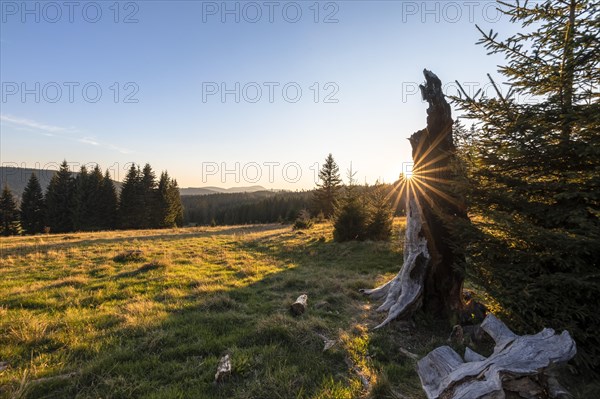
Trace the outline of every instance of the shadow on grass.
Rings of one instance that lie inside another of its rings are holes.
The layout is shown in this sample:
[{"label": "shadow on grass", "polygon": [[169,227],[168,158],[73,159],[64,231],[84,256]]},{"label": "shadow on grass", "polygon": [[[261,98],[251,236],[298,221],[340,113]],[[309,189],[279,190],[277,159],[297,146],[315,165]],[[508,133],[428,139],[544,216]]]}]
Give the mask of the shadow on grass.
[{"label": "shadow on grass", "polygon": [[147,263],[136,269],[132,271],[127,271],[116,274],[115,277],[117,279],[124,278],[133,277],[150,272],[156,270],[163,270],[167,268],[167,265],[159,261],[154,261]]},{"label": "shadow on grass", "polygon": [[[52,235],[48,236],[44,235],[27,237],[32,239],[39,238],[43,239],[49,237],[63,240],[61,241],[55,241],[51,243],[10,247],[8,248],[0,246],[1,252],[0,257],[21,256],[37,253],[42,254],[52,250],[67,250],[85,245],[96,244],[107,244],[136,241],[142,242],[158,240],[165,241],[179,240],[189,238],[231,235],[242,235],[251,232],[256,232],[279,229],[283,226],[279,224],[267,224],[263,225],[242,225],[217,229],[201,228],[200,232],[197,228],[183,228],[171,233],[174,230],[163,230],[163,233],[156,233],[162,230],[150,230],[154,234],[146,235],[135,235],[123,237],[105,238],[77,239],[76,236],[68,235]],[[114,231],[115,234],[124,233],[121,231]],[[143,233],[143,231],[133,231],[139,233]]]},{"label": "shadow on grass", "polygon": [[[62,367],[54,368],[49,376],[77,373],[69,378],[30,383],[23,397],[34,398],[76,397],[81,398],[320,398],[354,397],[363,390],[358,373],[381,368],[385,370],[385,378],[401,379],[403,392],[417,398],[422,397],[412,361],[393,349],[394,343],[386,340],[390,330],[372,333],[364,325],[374,326],[378,321],[367,300],[358,293],[359,288],[374,286],[379,275],[396,272],[402,255],[388,244],[368,243],[336,244],[322,240],[318,234],[299,237],[293,232],[284,233],[281,241],[274,241],[282,232],[237,239],[235,250],[273,264],[273,271],[250,283],[206,292],[181,283],[184,296],[176,297],[166,289],[152,294],[140,306],[157,306],[165,310],[145,319],[135,306],[127,308],[107,322],[99,320],[94,322],[103,325],[100,333],[111,338],[100,349],[91,347],[70,348]],[[114,275],[111,279],[132,277],[131,288],[143,291],[146,273],[158,273],[162,267],[148,264],[133,270]],[[218,360],[226,353],[231,354],[233,369],[232,376],[219,386],[213,383]],[[303,292],[309,297],[309,310],[300,317],[292,317],[288,306]],[[323,351],[323,336],[337,341],[331,349]],[[29,349],[41,352],[54,349],[36,346]],[[252,269],[239,274],[252,279]],[[378,364],[375,357],[379,355],[384,363]],[[237,233],[242,229],[229,229]],[[168,236],[162,240],[176,239]]]}]

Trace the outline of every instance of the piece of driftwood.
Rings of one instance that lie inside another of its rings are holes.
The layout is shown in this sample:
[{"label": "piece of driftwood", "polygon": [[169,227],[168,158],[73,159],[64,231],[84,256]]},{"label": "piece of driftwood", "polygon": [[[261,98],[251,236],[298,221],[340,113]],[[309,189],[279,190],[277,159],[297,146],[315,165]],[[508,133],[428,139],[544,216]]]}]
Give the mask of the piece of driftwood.
[{"label": "piece of driftwood", "polygon": [[464,361],[451,347],[443,346],[435,349],[417,363],[417,370],[423,387],[429,399],[491,398],[496,399],[505,398],[504,390],[524,389],[523,394],[530,394],[535,388],[527,381],[519,377],[539,375],[549,367],[566,362],[576,354],[576,344],[567,331],[557,335],[553,329],[547,328],[537,334],[520,336],[516,335],[503,323],[490,313],[480,327],[493,338],[496,344],[492,355],[486,358],[467,348]]},{"label": "piece of driftwood", "polygon": [[308,298],[306,294],[301,294],[297,299],[291,306],[291,310],[294,315],[300,315],[304,313],[307,307],[307,298]]},{"label": "piece of driftwood", "polygon": [[232,368],[230,355],[226,353],[220,360],[217,367],[217,371],[215,375],[215,383],[219,383],[225,380],[231,373]]},{"label": "piece of driftwood", "polygon": [[396,318],[406,318],[421,307],[436,313],[453,312],[461,308],[462,304],[461,298],[463,275],[455,266],[463,260],[460,254],[455,254],[452,248],[453,238],[443,219],[452,218],[467,218],[466,209],[460,200],[454,197],[450,186],[454,180],[451,164],[456,149],[453,143],[452,130],[453,123],[450,106],[445,99],[440,79],[431,71],[424,70],[426,84],[420,86],[423,99],[428,102],[427,117],[427,127],[413,134],[410,139],[414,164],[412,178],[406,181],[404,189],[407,194],[407,224],[405,236],[403,264],[398,274],[390,281],[377,288],[360,290],[365,294],[377,299],[385,298],[383,303],[376,311],[381,312],[388,312],[387,317],[376,328],[381,328]]}]

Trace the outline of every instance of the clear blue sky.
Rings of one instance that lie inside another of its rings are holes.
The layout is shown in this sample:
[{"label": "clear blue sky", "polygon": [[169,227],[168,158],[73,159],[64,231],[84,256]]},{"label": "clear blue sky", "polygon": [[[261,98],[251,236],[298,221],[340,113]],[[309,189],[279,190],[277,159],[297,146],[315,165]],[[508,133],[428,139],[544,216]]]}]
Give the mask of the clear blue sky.
[{"label": "clear blue sky", "polygon": [[[433,70],[446,84],[456,80],[482,87],[487,83],[486,72],[495,76],[499,58],[487,56],[484,47],[474,45],[479,36],[474,24],[499,31],[502,37],[517,30],[506,17],[498,18],[492,2],[410,1],[343,1],[253,2],[149,1],[127,2],[78,2],[72,7],[59,0],[49,6],[41,2],[1,1],[0,78],[2,83],[0,157],[3,165],[43,166],[66,159],[73,164],[97,163],[122,179],[129,162],[150,163],[157,171],[166,170],[184,187],[213,185],[225,187],[259,184],[269,188],[305,189],[314,187],[315,166],[331,151],[343,172],[352,164],[360,182],[394,181],[411,155],[407,137],[424,126],[426,105],[415,91],[424,67]],[[221,99],[221,83],[231,92]],[[298,87],[303,94],[295,101]],[[257,99],[257,85],[263,95]]]}]

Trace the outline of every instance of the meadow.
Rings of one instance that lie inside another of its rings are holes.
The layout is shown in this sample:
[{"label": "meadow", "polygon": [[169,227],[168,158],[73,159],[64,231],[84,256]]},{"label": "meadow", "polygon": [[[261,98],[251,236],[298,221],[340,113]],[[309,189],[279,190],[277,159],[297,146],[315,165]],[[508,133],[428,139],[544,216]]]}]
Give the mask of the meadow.
[{"label": "meadow", "polygon": [[[70,234],[1,238],[0,277],[0,398],[225,398],[424,398],[415,369],[416,358],[447,342],[450,325],[419,313],[411,322],[396,322],[381,330],[372,330],[384,317],[373,310],[376,305],[358,291],[385,281],[396,273],[402,260],[403,220],[396,219],[393,241],[333,243],[331,224],[321,223],[301,232],[280,224]],[[233,362],[231,376],[217,385],[214,380],[219,358],[229,353]],[[297,318],[288,311],[291,304],[302,293],[308,294],[308,310]],[[332,346],[324,351],[324,340]]]},{"label": "meadow", "polygon": [[[401,350],[422,354],[444,341],[431,321],[429,330],[408,325],[372,333],[379,317],[371,308],[372,304],[358,292],[359,288],[371,287],[396,273],[402,257],[400,240],[396,237],[391,243],[353,242],[343,244],[333,243],[330,224],[319,224],[306,231],[293,231],[290,226],[271,225],[89,233],[3,238],[0,293],[0,360],[8,367],[0,373],[0,396],[8,398],[126,398],[351,398],[372,395],[379,397],[423,397],[413,359]],[[228,352],[232,359],[232,376],[219,385],[213,382],[219,359]],[[303,292],[309,295],[308,311],[297,318],[290,314],[289,305]],[[324,338],[336,343],[324,352]],[[403,222],[397,221],[396,235]]]}]

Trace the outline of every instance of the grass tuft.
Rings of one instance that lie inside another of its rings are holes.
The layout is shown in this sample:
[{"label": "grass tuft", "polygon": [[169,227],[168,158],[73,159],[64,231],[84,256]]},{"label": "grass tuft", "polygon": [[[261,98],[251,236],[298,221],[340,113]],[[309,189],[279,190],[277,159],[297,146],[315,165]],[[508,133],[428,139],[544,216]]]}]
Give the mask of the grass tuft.
[{"label": "grass tuft", "polygon": [[119,253],[112,260],[118,263],[138,262],[142,262],[145,260],[143,251],[139,250],[130,250]]}]

